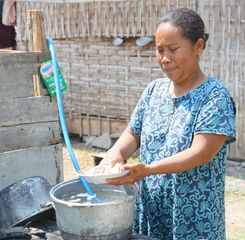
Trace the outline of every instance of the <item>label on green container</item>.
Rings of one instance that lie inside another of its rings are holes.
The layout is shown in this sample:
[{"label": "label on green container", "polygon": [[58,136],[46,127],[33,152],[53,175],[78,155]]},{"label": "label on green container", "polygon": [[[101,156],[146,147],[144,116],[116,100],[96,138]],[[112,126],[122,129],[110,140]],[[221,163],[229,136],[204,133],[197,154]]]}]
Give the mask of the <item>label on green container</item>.
[{"label": "label on green container", "polygon": [[[52,64],[52,60],[48,60],[42,63],[41,63],[39,72],[42,79],[50,95],[51,96],[55,96],[56,94],[55,80],[53,70]],[[61,92],[63,92],[67,90],[67,86],[60,69],[58,66],[58,75],[60,82],[60,88]]]}]

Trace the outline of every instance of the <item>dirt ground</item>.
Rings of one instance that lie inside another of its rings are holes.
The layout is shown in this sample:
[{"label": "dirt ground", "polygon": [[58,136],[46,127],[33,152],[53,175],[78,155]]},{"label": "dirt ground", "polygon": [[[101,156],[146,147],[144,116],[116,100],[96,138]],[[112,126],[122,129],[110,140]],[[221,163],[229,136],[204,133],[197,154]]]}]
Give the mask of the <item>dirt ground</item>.
[{"label": "dirt ground", "polygon": [[[225,200],[226,204],[226,222],[227,240],[245,240],[245,180],[243,180],[231,177],[226,177],[226,196]],[[99,152],[99,149],[88,148],[84,147],[82,143],[78,141],[72,141],[72,144],[74,152],[81,168],[82,169],[93,166],[94,162],[93,157],[89,154]],[[64,169],[64,176],[65,180],[72,179],[76,178],[76,173],[73,167],[69,156],[66,148],[64,145],[63,149]],[[129,162],[134,160],[130,159]]]}]

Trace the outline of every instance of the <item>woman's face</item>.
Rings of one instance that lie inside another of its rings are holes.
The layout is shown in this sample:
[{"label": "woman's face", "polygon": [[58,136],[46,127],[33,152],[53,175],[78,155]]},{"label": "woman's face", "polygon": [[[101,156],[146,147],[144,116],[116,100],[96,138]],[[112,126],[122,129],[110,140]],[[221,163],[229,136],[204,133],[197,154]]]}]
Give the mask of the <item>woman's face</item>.
[{"label": "woman's face", "polygon": [[202,51],[203,47],[199,40],[194,46],[191,41],[183,36],[177,27],[174,26],[170,23],[163,23],[158,26],[155,37],[156,41],[156,55],[157,61],[163,70],[166,74],[173,82],[178,83],[182,83],[194,74],[196,73],[199,68],[199,57]]}]

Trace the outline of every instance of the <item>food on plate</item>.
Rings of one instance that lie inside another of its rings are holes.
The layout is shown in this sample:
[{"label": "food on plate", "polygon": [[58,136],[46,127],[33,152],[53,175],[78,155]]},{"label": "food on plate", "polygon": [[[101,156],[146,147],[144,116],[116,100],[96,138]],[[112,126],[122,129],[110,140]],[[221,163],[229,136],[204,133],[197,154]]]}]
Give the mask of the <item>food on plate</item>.
[{"label": "food on plate", "polygon": [[86,170],[86,168],[83,172],[84,175],[96,176],[103,175],[110,175],[114,174],[121,173],[123,172],[122,165],[123,164],[117,163],[116,164],[114,167],[112,167],[109,165],[105,165],[105,167],[102,172],[101,169],[98,169],[98,166],[96,166]]}]

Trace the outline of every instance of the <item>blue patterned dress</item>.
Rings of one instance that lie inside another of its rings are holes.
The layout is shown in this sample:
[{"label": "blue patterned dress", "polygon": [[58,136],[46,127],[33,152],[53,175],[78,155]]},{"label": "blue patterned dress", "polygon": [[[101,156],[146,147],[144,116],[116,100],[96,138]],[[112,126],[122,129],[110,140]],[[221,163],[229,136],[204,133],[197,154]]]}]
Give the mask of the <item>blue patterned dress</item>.
[{"label": "blue patterned dress", "polygon": [[132,115],[129,126],[133,132],[140,136],[140,161],[146,164],[150,164],[175,154],[190,147],[195,134],[221,134],[229,137],[225,143],[210,163],[200,166],[188,171],[174,174],[161,174],[145,177],[142,181],[142,191],[136,202],[136,215],[134,229],[136,233],[144,234],[162,240],[195,240],[199,239],[220,240],[225,240],[225,224],[224,195],[225,173],[227,144],[231,142],[235,141],[235,110],[233,101],[228,91],[222,83],[211,77],[209,77],[204,83],[185,95],[174,99],[169,94],[169,79],[159,79],[150,83],[142,95]]}]

